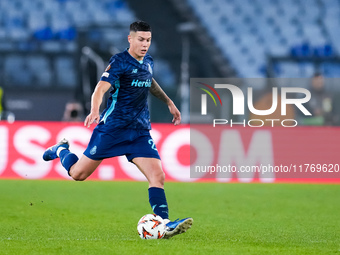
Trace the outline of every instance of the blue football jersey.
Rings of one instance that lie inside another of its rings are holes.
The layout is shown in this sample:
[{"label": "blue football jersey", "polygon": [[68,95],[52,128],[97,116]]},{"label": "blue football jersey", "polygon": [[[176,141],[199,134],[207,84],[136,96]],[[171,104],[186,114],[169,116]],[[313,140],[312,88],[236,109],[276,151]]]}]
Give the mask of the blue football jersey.
[{"label": "blue football jersey", "polygon": [[152,57],[148,54],[144,56],[143,61],[139,61],[130,55],[127,49],[126,50],[111,57],[109,64],[102,76],[100,80],[108,82],[112,85],[112,89],[110,92],[110,97],[108,101],[107,108],[102,112],[100,126],[101,126],[108,130],[116,128],[147,129],[151,129],[150,118],[147,101],[148,93],[152,83],[153,63]]}]

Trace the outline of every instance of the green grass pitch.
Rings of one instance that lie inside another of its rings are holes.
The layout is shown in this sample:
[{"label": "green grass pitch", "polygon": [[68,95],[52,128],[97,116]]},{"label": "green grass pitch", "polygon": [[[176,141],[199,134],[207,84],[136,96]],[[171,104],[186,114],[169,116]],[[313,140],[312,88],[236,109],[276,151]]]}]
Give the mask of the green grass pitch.
[{"label": "green grass pitch", "polygon": [[340,254],[340,185],[284,184],[193,183],[165,183],[171,218],[193,217],[194,221],[193,226],[188,232],[168,240],[141,240],[137,234],[136,225],[141,216],[151,212],[147,194],[147,182],[104,182],[88,181],[84,182],[28,180],[0,180],[0,254],[101,254],[254,254]]}]

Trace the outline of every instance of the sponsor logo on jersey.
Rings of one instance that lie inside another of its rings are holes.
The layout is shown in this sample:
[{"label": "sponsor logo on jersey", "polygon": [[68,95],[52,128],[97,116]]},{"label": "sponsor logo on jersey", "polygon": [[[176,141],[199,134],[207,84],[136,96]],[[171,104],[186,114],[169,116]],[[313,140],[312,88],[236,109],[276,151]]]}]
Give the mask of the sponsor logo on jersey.
[{"label": "sponsor logo on jersey", "polygon": [[107,78],[109,77],[109,73],[108,72],[104,72],[102,75],[103,78],[103,76]]},{"label": "sponsor logo on jersey", "polygon": [[137,73],[138,71],[138,69],[134,69],[133,68],[132,73]]},{"label": "sponsor logo on jersey", "polygon": [[151,81],[152,80],[148,79],[145,81],[139,81],[138,79],[136,80],[134,79],[131,84],[131,86],[140,87],[151,87]]}]

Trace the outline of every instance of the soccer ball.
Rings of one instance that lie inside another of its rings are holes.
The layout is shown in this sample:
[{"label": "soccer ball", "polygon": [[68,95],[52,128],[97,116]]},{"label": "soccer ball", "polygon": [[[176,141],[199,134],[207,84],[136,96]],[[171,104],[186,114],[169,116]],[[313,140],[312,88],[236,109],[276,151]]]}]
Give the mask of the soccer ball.
[{"label": "soccer ball", "polygon": [[147,214],[140,219],[137,226],[137,230],[139,235],[142,239],[160,239],[164,237],[165,230],[166,226],[163,219],[159,216],[155,214]]}]

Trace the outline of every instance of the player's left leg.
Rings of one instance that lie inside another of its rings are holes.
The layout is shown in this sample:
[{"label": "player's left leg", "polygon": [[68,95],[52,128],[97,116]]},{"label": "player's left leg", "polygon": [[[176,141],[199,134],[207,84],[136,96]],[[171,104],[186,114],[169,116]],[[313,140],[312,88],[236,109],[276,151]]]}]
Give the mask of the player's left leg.
[{"label": "player's left leg", "polygon": [[164,185],[165,175],[162,169],[161,162],[159,159],[155,158],[136,157],[132,159],[132,161],[146,177],[149,183],[149,201],[154,213],[162,217],[165,221],[167,226],[167,230],[165,234],[164,238],[169,238],[175,235],[183,233],[187,231],[191,227],[193,220],[192,218],[186,218],[181,220],[177,220],[172,223],[169,219],[168,206],[164,190]]},{"label": "player's left leg", "polygon": [[74,180],[78,181],[82,181],[91,175],[100,164],[102,160],[95,160],[91,159],[84,155],[79,159],[75,154],[69,151],[69,142],[65,139],[53,146],[52,146],[45,151],[43,155],[43,160],[48,161],[53,160],[57,158],[60,158],[62,166],[65,168],[68,173]]},{"label": "player's left leg", "polygon": [[69,174],[74,180],[79,181],[83,181],[87,179],[96,169],[100,164],[103,161],[101,160],[94,160],[89,158],[85,155],[82,155],[78,161],[70,167],[70,168],[68,172]]}]

